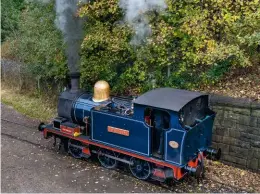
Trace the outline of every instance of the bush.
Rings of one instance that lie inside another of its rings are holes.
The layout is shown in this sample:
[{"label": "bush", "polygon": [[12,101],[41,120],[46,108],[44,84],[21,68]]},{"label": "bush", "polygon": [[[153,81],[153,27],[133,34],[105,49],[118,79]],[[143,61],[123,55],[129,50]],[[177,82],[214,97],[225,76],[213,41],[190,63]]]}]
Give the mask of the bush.
[{"label": "bush", "polygon": [[[260,65],[260,8],[258,0],[243,1],[239,0],[191,0],[178,1],[166,0],[168,7],[162,14],[154,11],[146,13],[153,33],[143,44],[136,46],[130,44],[134,32],[130,26],[123,22],[124,13],[119,7],[119,0],[93,0],[79,9],[79,16],[88,18],[85,24],[85,37],[81,46],[81,83],[84,88],[90,90],[97,80],[104,79],[110,83],[115,94],[134,94],[146,91],[154,87],[171,87],[189,89],[196,89],[203,85],[209,85],[219,82],[231,70]],[[28,64],[28,69],[39,80],[51,82],[64,82],[68,71],[61,34],[54,25],[55,16],[54,1],[49,4],[27,3],[19,18],[15,33],[9,39],[12,54],[23,63]]]},{"label": "bush", "polygon": [[1,5],[1,42],[3,42],[11,34],[16,32],[18,28],[18,23],[20,18],[21,10],[23,9],[24,5],[24,0],[2,0]]},{"label": "bush", "polygon": [[160,14],[153,12],[147,14],[152,28],[152,35],[148,40],[146,45],[141,45],[136,48],[132,47],[129,43],[131,38],[132,32],[128,25],[117,22],[122,20],[123,13],[118,6],[118,0],[98,0],[87,5],[80,10],[80,15],[89,17],[89,21],[87,25],[86,36],[82,45],[82,71],[86,79],[93,82],[99,79],[104,79],[109,80],[113,87],[114,92],[125,93],[133,93],[147,90],[152,87],[152,80],[156,79],[156,87],[167,86],[189,89],[193,89],[205,84],[212,84],[220,80],[230,68],[237,68],[255,65],[259,64],[259,44],[260,14],[259,1],[241,1],[225,0],[219,1],[215,0],[175,1],[167,0],[168,8],[165,12]]},{"label": "bush", "polygon": [[12,52],[16,56],[16,60],[21,62],[27,66],[26,68],[28,72],[34,76],[38,82],[38,88],[46,88],[51,87],[65,80],[68,72],[64,50],[63,42],[61,33],[57,30],[54,24],[55,17],[54,4],[54,0],[49,4],[42,4],[35,2],[27,3],[22,13],[20,21],[18,24],[18,31],[9,38],[11,40]]}]

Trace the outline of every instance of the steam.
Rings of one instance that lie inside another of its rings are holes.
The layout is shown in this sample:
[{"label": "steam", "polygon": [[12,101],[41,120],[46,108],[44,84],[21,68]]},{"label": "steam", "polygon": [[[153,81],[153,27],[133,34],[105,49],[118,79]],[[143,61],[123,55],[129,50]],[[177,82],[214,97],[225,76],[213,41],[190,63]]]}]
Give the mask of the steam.
[{"label": "steam", "polygon": [[139,45],[143,43],[146,39],[149,35],[150,36],[152,31],[149,25],[148,19],[145,17],[145,13],[149,11],[155,11],[153,10],[160,12],[166,9],[167,7],[165,0],[120,0],[119,5],[126,13],[125,16],[125,21],[132,25],[135,32],[135,34],[132,38],[131,42],[129,42],[133,45]]},{"label": "steam", "polygon": [[79,0],[56,0],[56,16],[55,23],[56,25],[62,32],[66,46],[66,51],[68,63],[68,68],[69,66],[70,73],[77,72],[79,71],[79,67],[80,59],[79,52],[81,43],[83,36],[83,30],[82,28],[83,20],[77,16],[77,11],[79,3],[85,3],[88,1],[86,0],[81,1]]}]

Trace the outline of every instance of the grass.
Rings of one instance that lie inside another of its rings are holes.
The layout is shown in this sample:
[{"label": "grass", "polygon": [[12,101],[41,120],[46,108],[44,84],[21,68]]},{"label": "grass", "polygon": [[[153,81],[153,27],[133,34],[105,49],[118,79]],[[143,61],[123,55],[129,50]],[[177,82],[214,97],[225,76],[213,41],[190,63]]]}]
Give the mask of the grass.
[{"label": "grass", "polygon": [[55,116],[57,111],[55,106],[54,108],[50,103],[49,103],[40,98],[35,96],[31,96],[24,94],[23,94],[18,91],[12,89],[6,88],[2,86],[1,91],[1,102],[7,105],[9,105],[19,112],[31,118],[40,119],[38,120],[44,121],[48,121]]}]

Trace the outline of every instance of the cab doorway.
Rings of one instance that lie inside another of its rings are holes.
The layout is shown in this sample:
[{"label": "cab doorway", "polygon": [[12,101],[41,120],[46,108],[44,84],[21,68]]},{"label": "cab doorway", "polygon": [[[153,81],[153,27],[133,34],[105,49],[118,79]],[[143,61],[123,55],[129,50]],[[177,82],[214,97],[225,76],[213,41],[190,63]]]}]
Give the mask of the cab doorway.
[{"label": "cab doorway", "polygon": [[145,120],[147,124],[151,127],[151,146],[152,156],[156,158],[162,159],[164,155],[164,142],[165,132],[170,126],[170,117],[169,113],[165,111],[152,108],[146,108],[145,113]]}]

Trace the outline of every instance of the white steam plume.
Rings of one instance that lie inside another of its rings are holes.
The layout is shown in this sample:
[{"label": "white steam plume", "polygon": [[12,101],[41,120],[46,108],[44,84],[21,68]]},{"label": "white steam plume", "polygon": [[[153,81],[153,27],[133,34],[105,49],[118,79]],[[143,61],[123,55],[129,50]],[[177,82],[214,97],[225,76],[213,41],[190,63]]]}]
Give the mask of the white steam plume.
[{"label": "white steam plume", "polygon": [[79,71],[79,58],[80,60],[79,52],[81,43],[83,36],[83,30],[82,28],[83,20],[77,16],[77,11],[79,3],[84,3],[89,2],[86,0],[56,0],[56,18],[55,23],[56,25],[62,32],[66,46],[66,51],[68,63],[68,68],[69,66],[70,73],[77,72]]},{"label": "white steam plume", "polygon": [[148,21],[144,14],[148,11],[152,11],[154,10],[159,12],[165,10],[167,7],[165,0],[120,0],[119,3],[120,8],[121,8],[126,11],[125,16],[125,21],[132,25],[134,30],[135,30],[135,34],[131,41],[131,44],[136,45],[138,45],[145,41],[146,38],[150,35],[151,35],[151,29]]}]

